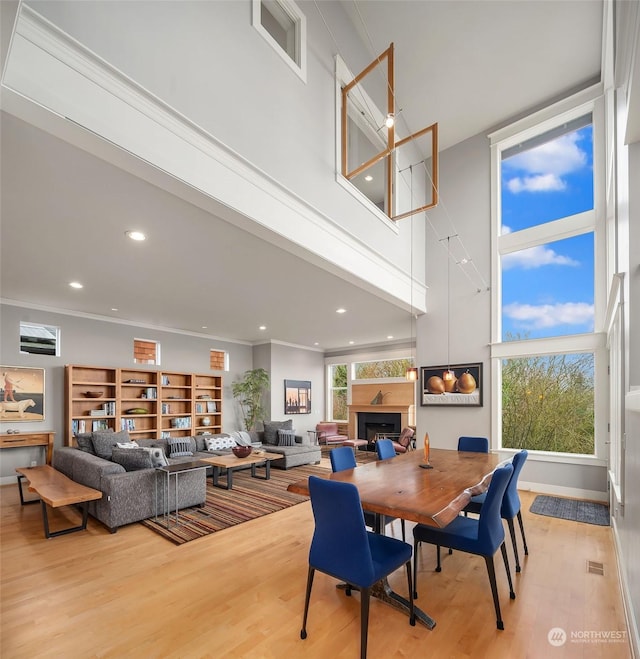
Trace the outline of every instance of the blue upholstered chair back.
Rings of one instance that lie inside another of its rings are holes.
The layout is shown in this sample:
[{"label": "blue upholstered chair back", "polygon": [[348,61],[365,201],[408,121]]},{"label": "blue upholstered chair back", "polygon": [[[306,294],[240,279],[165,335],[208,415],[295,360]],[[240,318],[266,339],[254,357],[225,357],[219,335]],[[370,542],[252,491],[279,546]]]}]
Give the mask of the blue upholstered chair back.
[{"label": "blue upholstered chair back", "polygon": [[458,451],[462,451],[486,453],[489,453],[489,440],[484,437],[473,437],[461,436],[458,441]]},{"label": "blue upholstered chair back", "polygon": [[505,519],[511,519],[515,517],[519,511],[521,505],[517,489],[518,480],[520,472],[528,456],[528,451],[524,449],[514,455],[512,460],[513,468],[511,479],[508,484],[502,501],[501,516]]},{"label": "blue upholstered chair back", "polygon": [[309,489],[315,524],[315,528],[309,555],[310,566],[353,585],[369,588],[375,576],[371,552],[358,490],[353,484],[319,478],[314,476],[309,476]]},{"label": "blue upholstered chair back", "polygon": [[505,537],[501,514],[502,501],[508,483],[513,471],[513,466],[510,462],[495,469],[487,493],[486,498],[482,506],[478,523],[478,531],[479,553],[483,555],[493,555],[503,542]]},{"label": "blue upholstered chair back", "polygon": [[388,439],[380,439],[376,441],[376,448],[378,459],[382,460],[395,457],[396,455],[392,440]]},{"label": "blue upholstered chair back", "polygon": [[357,467],[354,451],[349,446],[344,446],[342,447],[335,448],[330,451],[330,459],[333,473]]}]

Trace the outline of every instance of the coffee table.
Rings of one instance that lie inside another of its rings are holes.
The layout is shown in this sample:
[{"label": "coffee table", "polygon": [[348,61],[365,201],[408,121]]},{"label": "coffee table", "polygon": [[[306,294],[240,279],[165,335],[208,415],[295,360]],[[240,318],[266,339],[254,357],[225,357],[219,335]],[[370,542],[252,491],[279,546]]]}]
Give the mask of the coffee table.
[{"label": "coffee table", "polygon": [[[282,455],[268,452],[260,453],[252,452],[249,456],[242,458],[237,457],[233,454],[208,457],[200,460],[202,462],[212,466],[212,481],[214,486],[229,490],[232,489],[233,481],[233,471],[243,468],[250,465],[251,467],[251,476],[255,478],[262,478],[257,475],[256,471],[256,467],[261,466],[265,466],[265,480],[270,479],[270,463],[272,460],[283,459]],[[219,480],[221,469],[226,469],[226,485],[220,485]]]}]

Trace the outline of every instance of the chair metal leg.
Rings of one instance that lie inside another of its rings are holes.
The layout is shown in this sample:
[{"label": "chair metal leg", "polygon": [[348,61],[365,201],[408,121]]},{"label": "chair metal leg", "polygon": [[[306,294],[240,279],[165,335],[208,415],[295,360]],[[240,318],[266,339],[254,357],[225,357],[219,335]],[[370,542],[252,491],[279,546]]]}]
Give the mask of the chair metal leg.
[{"label": "chair metal leg", "polygon": [[404,518],[401,518],[400,521],[401,521],[402,539],[405,543],[406,541],[405,522]]},{"label": "chair metal leg", "polygon": [[436,547],[437,561],[436,572],[441,572],[441,557],[440,553],[441,548],[439,544]]},{"label": "chair metal leg", "polygon": [[497,621],[497,630],[504,630],[504,625],[501,617],[501,613],[497,588],[493,556],[484,556],[493,597]]},{"label": "chair metal leg", "polygon": [[413,597],[413,588],[411,570],[411,559],[406,564],[407,579],[408,583],[409,601],[409,622],[411,626],[415,626],[416,622],[415,610],[414,606]]},{"label": "chair metal leg", "polygon": [[413,598],[416,599],[418,598],[417,587],[417,576],[418,572],[417,559],[417,554],[418,546],[422,544],[418,540],[414,540],[413,561],[414,561],[413,588],[412,590]]},{"label": "chair metal leg", "polygon": [[516,573],[520,573],[521,571],[515,532],[515,527],[513,521],[513,517],[507,520],[515,559]]},{"label": "chair metal leg", "polygon": [[513,588],[513,584],[510,569],[506,547],[504,540],[501,546],[501,550],[502,554],[508,581],[510,592],[510,599],[515,599],[516,595]]},{"label": "chair metal leg", "polygon": [[360,653],[361,659],[366,659],[367,653],[368,624],[369,614],[370,588],[361,588],[361,651]]},{"label": "chair metal leg", "polygon": [[522,537],[523,538],[524,550],[525,555],[528,555],[528,551],[522,518],[521,511],[519,510],[517,514],[519,524]]},{"label": "chair metal leg", "polygon": [[306,590],[304,611],[303,618],[302,628],[300,634],[301,639],[306,639],[307,637],[306,627],[310,598],[313,582],[314,577],[315,569],[309,566],[308,572],[307,585]]}]

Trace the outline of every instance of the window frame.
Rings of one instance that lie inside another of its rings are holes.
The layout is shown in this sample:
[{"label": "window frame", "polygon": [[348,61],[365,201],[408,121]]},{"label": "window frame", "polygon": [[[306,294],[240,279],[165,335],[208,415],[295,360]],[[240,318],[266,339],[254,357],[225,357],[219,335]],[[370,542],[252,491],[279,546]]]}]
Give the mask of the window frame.
[{"label": "window frame", "polygon": [[[606,253],[604,199],[604,109],[600,86],[596,85],[489,135],[491,147],[491,328],[492,436],[498,438],[498,448],[502,449],[502,360],[540,355],[592,352],[594,356],[594,455],[531,451],[538,459],[579,464],[607,464],[606,430],[608,412],[606,335],[604,331],[606,295]],[[501,259],[504,254],[582,234],[594,232],[594,331],[589,333],[514,341],[502,341],[502,278]],[[588,113],[592,115],[593,139],[593,153],[594,209],[502,235],[501,191],[502,152]]]},{"label": "window frame", "polygon": [[294,23],[295,35],[295,42],[296,59],[292,58],[262,24],[262,0],[252,0],[252,25],[256,30],[303,82],[307,83],[307,37],[306,16],[293,0],[273,0],[279,7]]},{"label": "window frame", "polygon": [[[38,323],[30,321],[19,321],[19,350],[20,354],[26,354],[42,356],[59,357],[61,353],[61,328],[57,326],[43,323]],[[42,328],[51,331],[55,331],[55,335],[54,352],[48,352],[25,350],[23,347],[22,337],[27,335],[23,333],[23,328]]]}]

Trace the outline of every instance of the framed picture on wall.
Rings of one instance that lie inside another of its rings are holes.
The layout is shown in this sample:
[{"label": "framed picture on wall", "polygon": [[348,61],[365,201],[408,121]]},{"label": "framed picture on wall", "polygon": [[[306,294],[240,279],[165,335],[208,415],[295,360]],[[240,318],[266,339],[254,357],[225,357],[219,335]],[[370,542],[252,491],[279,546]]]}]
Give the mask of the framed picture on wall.
[{"label": "framed picture on wall", "polygon": [[437,366],[421,367],[421,406],[457,406],[462,407],[483,406],[482,391],[482,363],[471,363],[469,364],[457,364]]},{"label": "framed picture on wall", "polygon": [[0,420],[4,422],[37,421],[44,421],[45,399],[45,369],[7,366],[0,366]]},{"label": "framed picture on wall", "polygon": [[311,381],[285,380],[285,398],[284,411],[285,415],[292,414],[311,414]]}]

